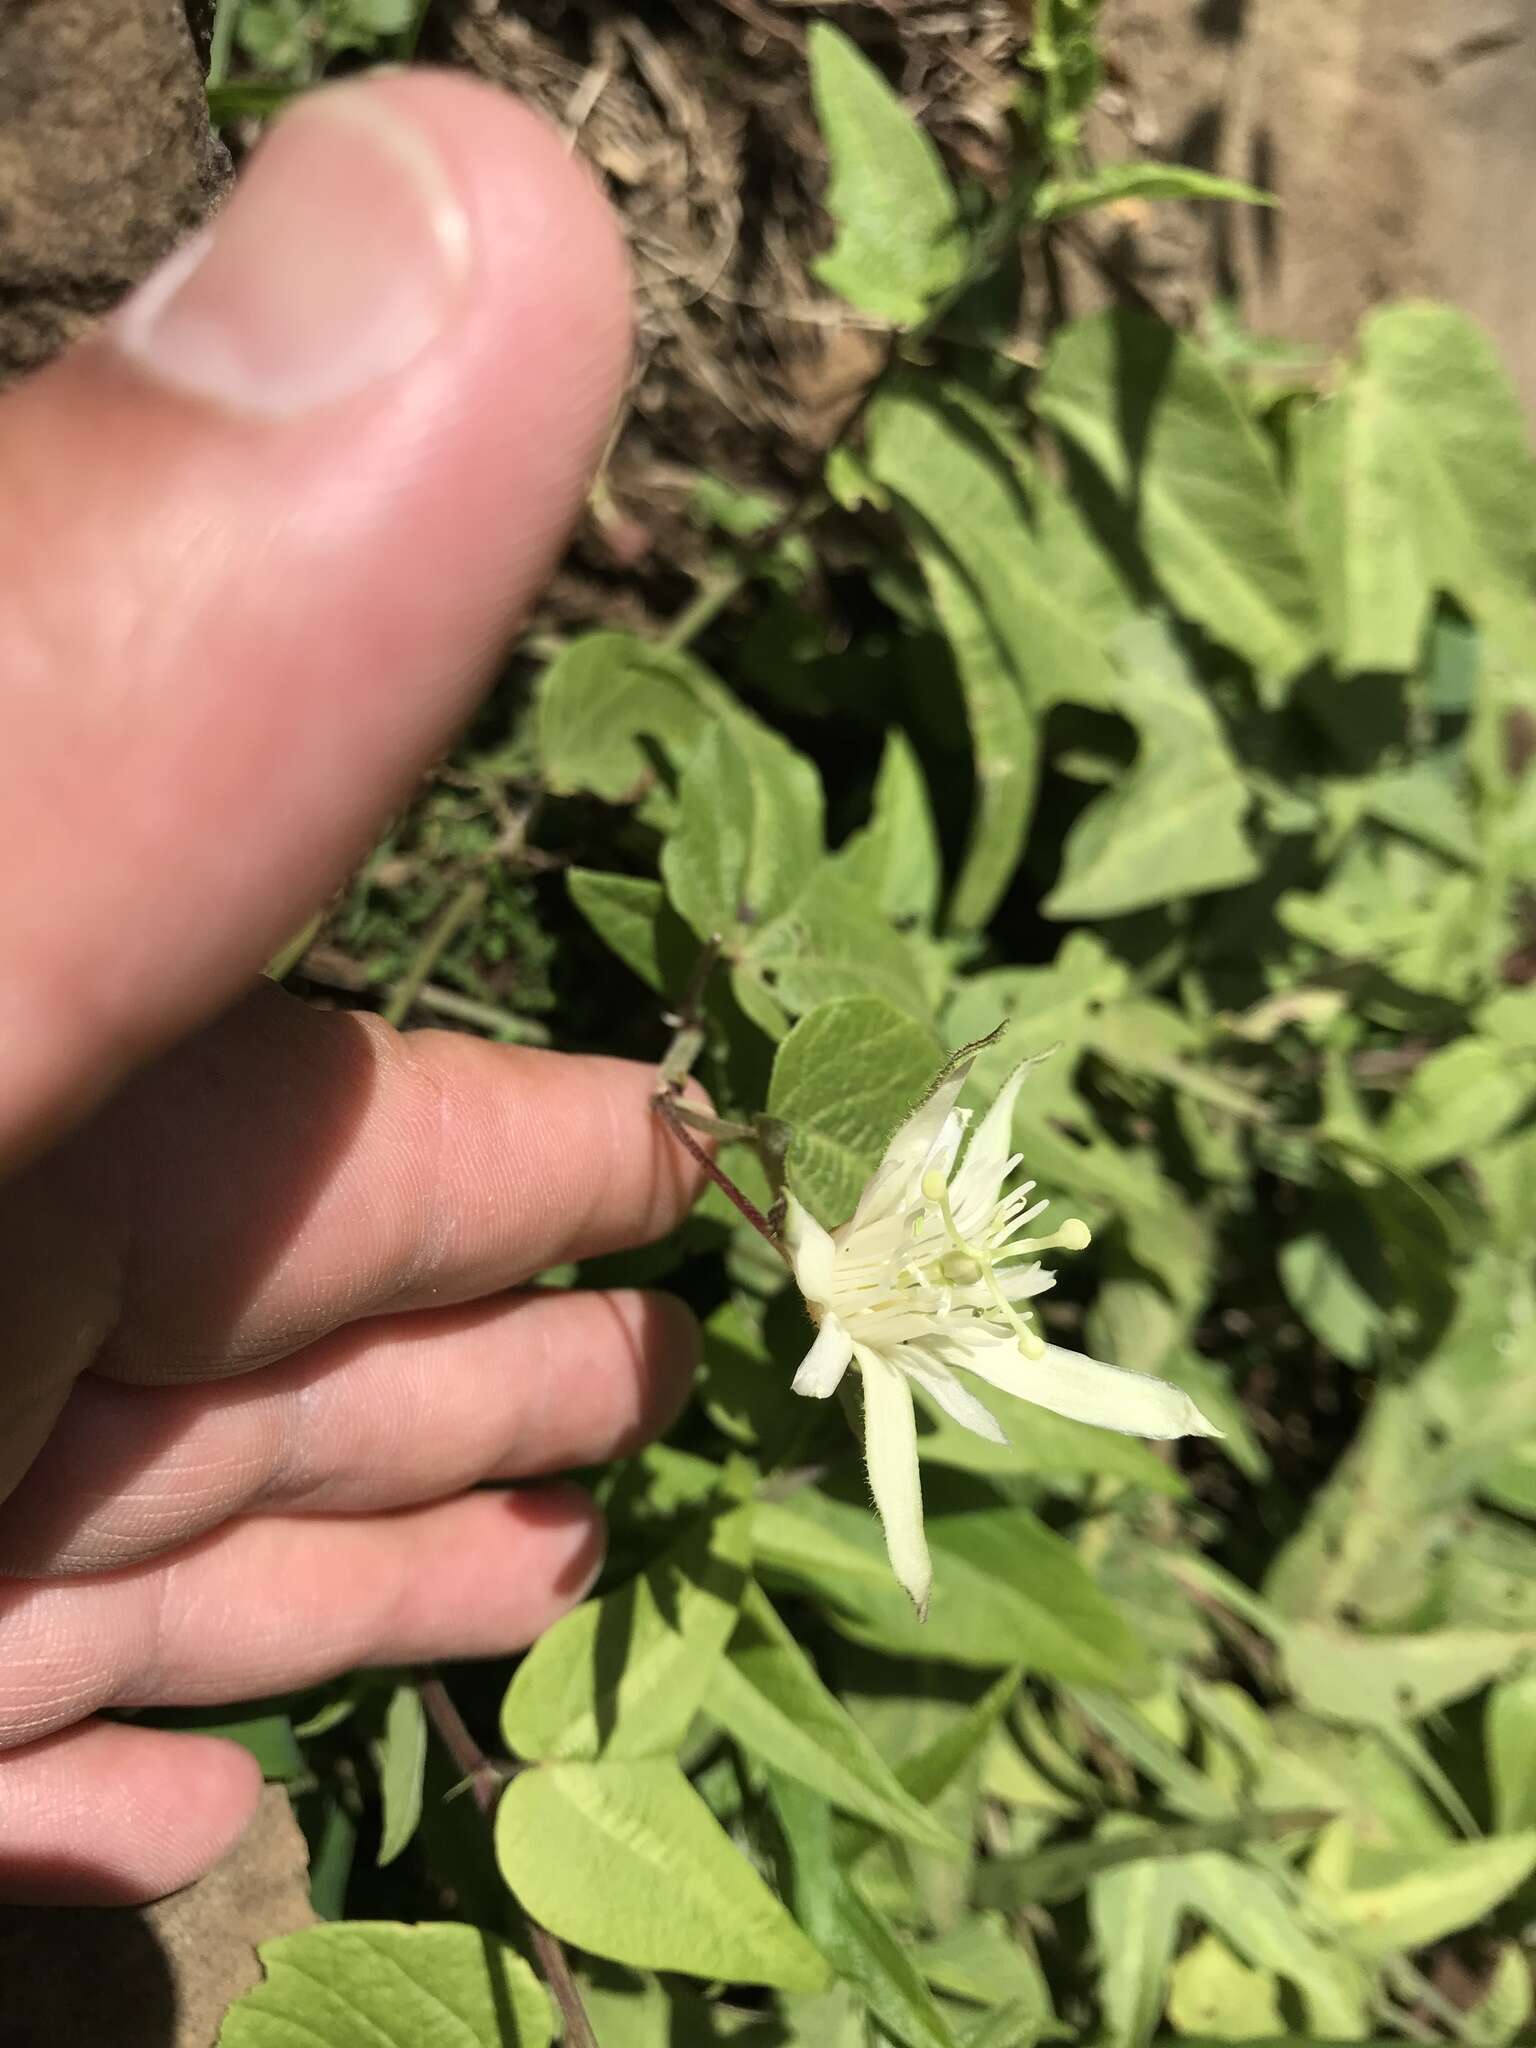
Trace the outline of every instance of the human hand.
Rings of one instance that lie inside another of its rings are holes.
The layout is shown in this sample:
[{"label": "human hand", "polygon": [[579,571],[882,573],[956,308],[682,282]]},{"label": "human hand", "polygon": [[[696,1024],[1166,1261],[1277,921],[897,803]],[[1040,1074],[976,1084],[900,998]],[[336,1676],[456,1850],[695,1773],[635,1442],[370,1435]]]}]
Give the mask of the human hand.
[{"label": "human hand", "polygon": [[92,341],[0,403],[0,819],[0,1575],[0,1896],[121,1902],[174,1889],[212,1862],[246,1823],[260,1787],[251,1756],[230,1744],[93,1718],[109,1706],[209,1703],[302,1685],[354,1664],[502,1653],[529,1640],[589,1586],[602,1552],[597,1511],[569,1486],[466,1493],[480,1479],[525,1479],[614,1455],[666,1422],[684,1395],[696,1341],[687,1311],[658,1297],[508,1292],[546,1265],[641,1240],[672,1225],[695,1192],[685,1162],[647,1115],[645,1071],[310,1011],[267,984],[241,997],[265,957],[339,879],[473,702],[490,655],[548,567],[584,491],[620,390],[628,347],[624,263],[613,224],[552,131],[479,87],[417,73],[327,90],[281,122],[200,253],[178,256]]}]

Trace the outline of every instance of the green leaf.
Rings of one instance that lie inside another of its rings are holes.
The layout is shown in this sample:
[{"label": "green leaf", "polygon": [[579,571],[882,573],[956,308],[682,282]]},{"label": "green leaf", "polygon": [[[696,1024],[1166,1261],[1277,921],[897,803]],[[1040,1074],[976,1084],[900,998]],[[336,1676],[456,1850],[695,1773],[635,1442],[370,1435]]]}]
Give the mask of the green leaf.
[{"label": "green leaf", "polygon": [[1118,312],[1080,321],[1059,334],[1034,395],[1038,414],[1092,459],[1132,520],[1153,571],[1180,611],[1254,666],[1267,702],[1275,704],[1316,652],[1318,624],[1311,586],[1273,455],[1230,389],[1193,343],[1141,316]]},{"label": "green leaf", "polygon": [[1150,161],[1107,164],[1082,177],[1046,180],[1036,190],[1032,207],[1037,221],[1053,222],[1093,208],[1125,200],[1228,201],[1261,206],[1277,205],[1274,196],[1254,186],[1189,166]]},{"label": "green leaf", "polygon": [[1482,1994],[1465,2015],[1466,2037],[1477,2048],[1516,2048],[1516,2043],[1530,2038],[1532,2018],[1536,2015],[1536,1988],[1533,1984],[1531,1967],[1519,1941],[1506,1941],[1498,1946],[1498,1960]]},{"label": "green leaf", "polygon": [[762,977],[774,999],[795,1016],[842,997],[873,996],[925,1023],[932,1020],[921,966],[911,944],[894,928],[876,900],[837,871],[825,868],[815,874],[794,904],[744,944],[741,971]]},{"label": "green leaf", "polygon": [[1033,2048],[1040,2035],[1035,2030],[1030,2006],[1025,2001],[1010,2001],[991,2011],[960,2037],[959,2048]]},{"label": "green leaf", "polygon": [[750,1588],[727,1657],[714,1667],[703,1706],[743,1746],[772,1767],[806,1785],[840,1809],[939,1854],[959,1856],[962,1845],[906,1791],[852,1717],[823,1684],[811,1662],[759,1589]]},{"label": "green leaf", "polygon": [[1169,1983],[1168,2017],[1181,2035],[1210,2031],[1229,2041],[1256,2041],[1277,2036],[1282,2024],[1278,1983],[1272,1972],[1250,1969],[1219,1939],[1207,1933],[1179,1958]]},{"label": "green leaf", "polygon": [[487,1932],[461,1925],[338,1922],[267,1942],[257,1951],[266,1973],[263,1982],[228,2009],[218,2036],[218,2048],[270,2048],[291,2042],[309,2048],[466,2048],[549,2048],[553,2032],[547,1997],[527,1963],[508,1945]]},{"label": "green leaf", "polygon": [[1194,1859],[1199,1855],[1221,1849],[1245,1847],[1276,1835],[1294,1832],[1299,1823],[1316,1817],[1287,1812],[1270,1815],[1255,1813],[1235,1819],[1140,1827],[1134,1832],[1118,1830],[1064,1846],[991,1859],[977,1872],[977,1903],[1010,1911],[1029,1905],[1059,1903],[1075,1897],[1090,1880],[1099,1880],[1103,1873],[1155,1859]]},{"label": "green leaf", "polygon": [[1434,600],[1433,583],[1417,529],[1413,454],[1396,407],[1378,380],[1356,375],[1335,395],[1300,414],[1295,438],[1297,491],[1302,530],[1333,664],[1343,674],[1411,671],[1417,661]]},{"label": "green leaf", "polygon": [[1013,2002],[1028,2012],[1036,2035],[1054,2020],[1049,1993],[1038,1964],[998,1918],[980,1914],[940,1939],[916,1945],[911,1956],[921,1974],[933,1988],[948,1995],[990,2007]]},{"label": "green leaf", "polygon": [[936,148],[881,75],[848,37],[825,21],[812,24],[807,39],[813,100],[831,164],[825,203],[839,230],[835,245],[812,266],[820,281],[862,310],[901,327],[914,325],[963,274],[968,253],[957,200]]},{"label": "green leaf", "polygon": [[1095,1688],[1075,1688],[1071,1695],[1075,1703],[1122,1754],[1130,1760],[1167,1795],[1169,1805],[1198,1819],[1228,1813],[1232,1802],[1224,1789],[1187,1759],[1180,1748],[1138,1706]]},{"label": "green leaf", "polygon": [[1328,1910],[1351,1934],[1357,1953],[1381,1959],[1397,1951],[1419,1949],[1479,1922],[1524,1883],[1536,1866],[1536,1833],[1528,1832],[1484,1841],[1451,1843],[1431,1851],[1357,1847],[1353,1853],[1347,1889],[1328,1888]]},{"label": "green leaf", "polygon": [[905,383],[883,393],[871,409],[867,430],[870,467],[877,479],[912,511],[973,593],[1030,709],[1038,716],[1060,700],[1099,706],[1117,700],[1123,688],[1095,633],[1050,580],[1036,533],[1028,490],[1039,485],[1020,468],[1022,453],[1009,446],[1003,425],[957,388]]},{"label": "green leaf", "polygon": [[1524,412],[1491,340],[1474,321],[1452,307],[1407,303],[1372,314],[1362,328],[1360,382],[1376,389],[1385,418],[1382,431],[1399,439],[1404,461],[1398,516],[1410,521],[1428,579],[1454,596],[1473,618],[1518,642],[1528,633],[1536,514],[1536,475]]},{"label": "green leaf", "polygon": [[1461,1001],[1481,992],[1488,972],[1484,941],[1488,923],[1481,879],[1461,872],[1448,872],[1444,860],[1397,837],[1355,835],[1336,864],[1324,889],[1314,893],[1291,891],[1279,897],[1276,909],[1283,926],[1337,960],[1371,962],[1406,987]]},{"label": "green leaf", "polygon": [[572,1610],[542,1636],[514,1674],[502,1706],[502,1731],[509,1748],[524,1758],[553,1759],[662,1755],[677,1751],[735,1625],[749,1555],[750,1513],[740,1508],[706,1522],[629,1584]]},{"label": "green leaf", "polygon": [[1485,1744],[1495,1826],[1501,1834],[1536,1826],[1536,1667],[1517,1672],[1491,1687],[1485,1711]]},{"label": "green leaf", "polygon": [[1396,1097],[1376,1136],[1385,1155],[1404,1172],[1421,1172],[1473,1154],[1506,1130],[1536,1097],[1536,1065],[1481,1037],[1459,1039],[1427,1058]]},{"label": "green leaf", "polygon": [[922,771],[910,740],[898,729],[889,730],[873,793],[869,823],[851,835],[835,856],[836,869],[897,923],[909,922],[925,928],[933,923],[942,883],[942,862],[937,832]]},{"label": "green leaf", "polygon": [[1069,833],[1057,885],[1041,908],[1048,916],[1074,919],[1118,915],[1153,904],[1241,884],[1259,873],[1259,861],[1244,828],[1251,798],[1211,705],[1172,634],[1161,621],[1137,620],[1118,635],[1117,648],[1126,679],[1122,707],[1140,728],[1141,744],[1133,768],[1088,807]]},{"label": "green leaf", "polygon": [[951,648],[965,704],[975,763],[976,800],[966,856],[949,910],[949,923],[960,931],[978,928],[989,919],[1017,867],[1035,798],[1041,721],[1050,706],[1061,699],[1099,704],[1113,699],[1118,685],[1093,626],[1060,578],[1060,532],[1051,548],[1037,543],[1019,471],[970,401],[911,383],[885,391],[871,409],[867,430],[870,471],[907,509],[911,543]]},{"label": "green leaf", "polygon": [[942,1659],[987,1670],[1017,1663],[1042,1674],[1119,1689],[1145,1684],[1149,1676],[1145,1653],[1124,1619],[1084,1570],[1071,1548],[1022,1507],[931,1517],[926,1528],[935,1565],[935,1588],[928,1618],[921,1623],[892,1577],[873,1515],[809,1494],[786,1505],[758,1506],[754,1528],[762,1568],[790,1579],[826,1603],[829,1621],[852,1639],[897,1655]]},{"label": "green leaf", "polygon": [[538,743],[545,781],[555,794],[589,793],[611,802],[635,802],[655,780],[655,760],[643,743],[653,741],[676,766],[681,765],[704,734],[734,707],[731,697],[708,671],[690,658],[621,632],[601,631],[584,635],[561,650],[544,674],[538,697]]},{"label": "green leaf", "polygon": [[[1211,1422],[1225,1433],[1215,1446],[1249,1481],[1262,1482],[1270,1476],[1270,1460],[1252,1420],[1228,1371],[1191,1351],[1179,1350],[1165,1357],[1156,1369],[1159,1376],[1182,1388]],[[1109,1356],[1125,1355],[1138,1356],[1136,1352],[1109,1352]]]},{"label": "green leaf", "polygon": [[978,930],[988,922],[1010,883],[1023,851],[1038,786],[1040,745],[1039,722],[1025,700],[1008,655],[975,588],[948,550],[924,530],[911,532],[912,547],[950,647],[965,708],[974,763],[975,796],[965,855],[949,904],[947,924],[960,932]]},{"label": "green leaf", "polygon": [[679,789],[680,822],[662,849],[661,872],[671,903],[702,941],[719,934],[733,945],[792,903],[823,856],[822,791],[815,767],[772,731],[740,719],[713,725],[689,758]]},{"label": "green leaf", "polygon": [[918,1450],[925,1462],[983,1474],[1027,1474],[1049,1480],[1076,1480],[1088,1476],[1118,1479],[1176,1499],[1188,1491],[1182,1476],[1141,1441],[1055,1415],[1029,1402],[975,1380],[967,1380],[967,1388],[995,1418],[1007,1438],[1001,1444],[979,1436],[943,1413],[920,1386],[915,1388],[919,1412]]},{"label": "green leaf", "polygon": [[684,987],[698,946],[667,903],[660,884],[643,878],[572,868],[566,882],[573,903],[607,945],[641,980],[659,993],[670,994]]},{"label": "green leaf", "polygon": [[208,84],[207,95],[210,122],[218,128],[243,118],[266,119],[279,112],[307,88],[297,84],[241,81],[232,83]]},{"label": "green leaf", "polygon": [[699,1392],[712,1424],[735,1444],[747,1446],[782,1443],[799,1422],[802,1412],[763,1332],[761,1315],[749,1297],[739,1295],[723,1303],[706,1320],[703,1327],[703,1356]]},{"label": "green leaf", "polygon": [[308,1844],[310,1901],[315,1912],[327,1921],[341,1921],[345,1915],[345,1903],[356,1850],[357,1824],[347,1806],[333,1788],[322,1788],[315,1796],[297,1803],[295,1808]]},{"label": "green leaf", "polygon": [[1250,805],[1249,793],[1230,759],[1213,749],[1184,755],[1167,750],[1139,760],[1119,786],[1094,801],[1068,834],[1057,883],[1040,907],[1045,915],[1058,920],[1083,920],[1122,915],[1152,905],[1237,886],[1256,877],[1261,865],[1244,828]]},{"label": "green leaf", "polygon": [[1319,1205],[1314,1225],[1286,1241],[1277,1252],[1277,1267],[1286,1298],[1308,1328],[1334,1356],[1359,1367],[1369,1360],[1374,1344],[1387,1328],[1390,1279],[1368,1217],[1358,1203],[1329,1202]]},{"label": "green leaf", "polygon": [[1019,1099],[1015,1122],[1021,1149],[1028,1143],[1022,1133],[1074,1108],[1077,1099],[1072,1084],[1081,1051],[1090,1043],[1103,1008],[1125,993],[1128,979],[1126,969],[1092,932],[1071,932],[1064,937],[1054,960],[1045,967],[1012,967],[990,970],[960,980],[942,1022],[947,1036],[956,1043],[972,1043],[1007,1023],[1006,1035],[978,1056],[964,1098],[980,1114],[1020,1058],[1051,1054],[1031,1073]]},{"label": "green leaf", "polygon": [[1257,1797],[1277,1803],[1308,1802],[1346,1821],[1356,1836],[1405,1846],[1438,1846],[1448,1838],[1446,1821],[1421,1784],[1412,1761],[1393,1738],[1375,1731],[1342,1728],[1293,1709],[1280,1709],[1265,1719],[1275,1739],[1261,1762]]},{"label": "green leaf", "polygon": [[795,1914],[845,1983],[854,1988],[884,2030],[907,2048],[954,2048],[953,2036],[908,1951],[887,1920],[851,1886],[834,1861],[830,1810],[814,1793],[787,1779],[769,1778],[788,1849]]},{"label": "green leaf", "polygon": [[307,1766],[291,1717],[286,1712],[248,1716],[229,1721],[198,1719],[195,1732],[234,1742],[250,1751],[260,1765],[263,1777],[270,1782],[290,1782],[305,1775]]},{"label": "green leaf", "polygon": [[1299,1621],[1286,1629],[1282,1643],[1286,1677],[1293,1694],[1308,1710],[1335,1721],[1390,1730],[1476,1692],[1536,1650],[1536,1636],[1487,1630],[1443,1629],[1421,1636],[1365,1636]]},{"label": "green leaf", "polygon": [[794,1133],[788,1160],[789,1184],[799,1199],[829,1228],[851,1214],[896,1127],[931,1084],[941,1056],[933,1033],[878,997],[858,996],[831,1001],[813,1010],[793,1028],[778,1049],[769,1090],[768,1114],[790,1125]]},{"label": "green leaf", "polygon": [[1018,1692],[1022,1673],[1011,1669],[981,1693],[965,1711],[951,1719],[933,1739],[903,1759],[898,1770],[898,1777],[907,1791],[926,1804],[938,1799],[979,1755],[997,1730],[999,1721]]},{"label": "green leaf", "polygon": [[376,1749],[383,1814],[377,1861],[381,1866],[391,1862],[406,1848],[416,1831],[421,1815],[428,1737],[426,1717],[418,1689],[413,1683],[395,1686],[387,1704],[382,1734]]},{"label": "green leaf", "polygon": [[[1098,1959],[1100,2000],[1114,2040],[1123,2048],[1143,2048],[1152,2040],[1166,2000],[1168,1973],[1184,1913],[1184,1892],[1178,1862],[1147,1859],[1104,1870],[1090,1880],[1088,1888],[1089,1922]],[[1113,1840],[1117,1829],[1107,1822],[1101,1830],[1101,1839]],[[1125,1839],[1135,1839],[1132,1828],[1125,1829]]]},{"label": "green leaf", "polygon": [[1488,1628],[1530,1635],[1536,1630],[1536,1532],[1500,1517],[1468,1514],[1464,1519],[1462,1537],[1441,1563],[1440,1580],[1446,1625],[1458,1628]]},{"label": "green leaf", "polygon": [[727,1836],[677,1766],[664,1760],[546,1763],[524,1771],[507,1787],[496,1816],[496,1846],[503,1877],[526,1911],[565,1941],[630,1967],[680,1971],[707,1979],[736,1980],[798,1990],[820,1990],[829,1978],[826,1964]]},{"label": "green leaf", "polygon": [[[1407,1384],[1379,1386],[1353,1447],[1268,1570],[1266,1589],[1274,1605],[1288,1616],[1326,1618],[1356,1609],[1363,1623],[1379,1631],[1421,1624],[1439,1575],[1435,1560],[1464,1539],[1464,1512],[1475,1489],[1488,1488],[1506,1468],[1513,1448],[1536,1437],[1536,1383],[1524,1364],[1536,1315],[1527,1260],[1490,1249],[1463,1275],[1456,1315],[1417,1374]],[[1448,1255],[1416,1251],[1420,1263],[1444,1270]],[[1368,1661],[1374,1662],[1379,1635],[1372,1638]]]},{"label": "green leaf", "polygon": [[1278,1875],[1227,1854],[1205,1853],[1189,1858],[1184,1867],[1187,1906],[1217,1931],[1250,1966],[1275,1972],[1296,1986],[1309,2023],[1319,2030],[1355,2039],[1364,2034],[1367,1984],[1362,1970],[1344,1950],[1313,1938],[1291,1892]]}]

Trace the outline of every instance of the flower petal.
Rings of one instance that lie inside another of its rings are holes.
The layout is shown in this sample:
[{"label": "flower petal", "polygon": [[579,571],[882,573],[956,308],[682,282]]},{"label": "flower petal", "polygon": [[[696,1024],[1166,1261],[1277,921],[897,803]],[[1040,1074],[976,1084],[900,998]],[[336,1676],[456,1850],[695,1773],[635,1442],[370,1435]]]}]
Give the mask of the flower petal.
[{"label": "flower petal", "polygon": [[797,1394],[819,1399],[829,1398],[836,1390],[853,1356],[853,1343],[843,1325],[829,1313],[823,1321],[814,1342],[799,1366],[792,1382],[792,1390]]},{"label": "flower petal", "polygon": [[923,1358],[914,1347],[901,1348],[897,1356],[899,1365],[935,1402],[943,1411],[964,1428],[984,1439],[1000,1444],[1009,1442],[1006,1433],[991,1412],[943,1365]]},{"label": "flower petal", "polygon": [[1012,1155],[1012,1131],[1014,1108],[1022,1084],[1039,1060],[1039,1055],[1023,1059],[1012,1071],[971,1138],[955,1180],[952,1195],[957,1221],[963,1233],[976,1230],[997,1202],[1006,1167]]},{"label": "flower petal", "polygon": [[925,1616],[932,1582],[932,1569],[924,1531],[914,1409],[910,1387],[903,1373],[865,1346],[855,1347],[863,1381],[866,1461],[872,1491],[882,1523],[893,1572],[915,1605],[920,1618]]},{"label": "flower petal", "polygon": [[1012,1303],[1033,1298],[1055,1286],[1057,1275],[1036,1261],[1032,1265],[1001,1269],[999,1280],[1006,1298]]},{"label": "flower petal", "polygon": [[792,1194],[787,1194],[783,1239],[790,1253],[795,1279],[802,1295],[808,1300],[823,1303],[831,1300],[837,1252],[832,1237]]},{"label": "flower petal", "polygon": [[1047,1346],[1043,1357],[1029,1361],[1012,1344],[976,1345],[959,1363],[993,1386],[1065,1417],[1126,1434],[1161,1440],[1190,1436],[1222,1437],[1182,1389],[1152,1376],[1115,1367],[1061,1347]]},{"label": "flower petal", "polygon": [[967,1060],[949,1074],[909,1115],[889,1141],[877,1179],[881,1179],[888,1167],[897,1175],[906,1175],[920,1170],[944,1133],[947,1121],[957,1102],[973,1062]]}]

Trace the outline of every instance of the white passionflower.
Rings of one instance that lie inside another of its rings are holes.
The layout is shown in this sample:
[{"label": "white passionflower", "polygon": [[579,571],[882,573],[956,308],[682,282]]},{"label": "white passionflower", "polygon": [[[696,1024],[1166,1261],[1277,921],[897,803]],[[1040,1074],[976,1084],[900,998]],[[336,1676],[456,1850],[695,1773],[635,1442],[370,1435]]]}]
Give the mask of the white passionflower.
[{"label": "white passionflower", "polygon": [[1048,1236],[1025,1235],[1048,1203],[1031,1201],[1033,1181],[1003,1192],[1022,1157],[1010,1151],[1014,1103],[1031,1061],[1017,1067],[960,1153],[970,1114],[955,1105],[972,1062],[961,1060],[898,1129],[850,1220],[830,1234],[790,1196],[784,1231],[794,1273],[818,1332],[792,1383],[797,1393],[827,1399],[853,1364],[862,1374],[867,1470],[894,1572],[923,1614],[933,1576],[924,1532],[912,1384],[920,1386],[955,1420],[985,1439],[1007,1441],[992,1414],[956,1375],[956,1369],[1061,1415],[1124,1433],[1159,1439],[1219,1434],[1181,1389],[1148,1375],[1118,1368],[1043,1341],[1027,1303],[1055,1283],[1037,1256],[1047,1250],[1081,1251],[1090,1241],[1086,1224],[1071,1218]]}]

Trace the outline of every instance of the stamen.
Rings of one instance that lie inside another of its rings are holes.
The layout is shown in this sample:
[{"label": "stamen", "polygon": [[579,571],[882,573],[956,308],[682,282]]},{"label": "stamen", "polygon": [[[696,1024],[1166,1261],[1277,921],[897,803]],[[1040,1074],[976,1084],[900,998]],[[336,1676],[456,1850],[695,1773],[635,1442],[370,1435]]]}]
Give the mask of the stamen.
[{"label": "stamen", "polygon": [[1091,1241],[1091,1234],[1086,1224],[1079,1218],[1068,1219],[1053,1235],[1032,1239],[1019,1239],[1008,1246],[1008,1256],[1012,1258],[1035,1255],[1042,1251],[1060,1249],[1075,1253],[1086,1250]]},{"label": "stamen", "polygon": [[976,1265],[979,1279],[984,1281],[997,1313],[1015,1334],[1021,1350],[1027,1358],[1038,1358],[1044,1354],[1045,1344],[1029,1326],[1026,1314],[1019,1313],[1004,1294],[987,1248],[967,1241],[960,1232],[954,1216],[948,1183],[942,1174],[934,1170],[924,1176],[922,1186],[924,1197],[938,1206],[946,1232],[955,1248],[955,1253]]},{"label": "stamen", "polygon": [[1028,1312],[1019,1312],[1003,1293],[995,1273],[989,1266],[985,1276],[987,1286],[998,1312],[1014,1332],[1022,1352],[1026,1358],[1037,1359],[1043,1356],[1046,1348],[1042,1340],[1034,1330],[1029,1327]]}]

